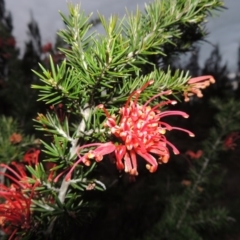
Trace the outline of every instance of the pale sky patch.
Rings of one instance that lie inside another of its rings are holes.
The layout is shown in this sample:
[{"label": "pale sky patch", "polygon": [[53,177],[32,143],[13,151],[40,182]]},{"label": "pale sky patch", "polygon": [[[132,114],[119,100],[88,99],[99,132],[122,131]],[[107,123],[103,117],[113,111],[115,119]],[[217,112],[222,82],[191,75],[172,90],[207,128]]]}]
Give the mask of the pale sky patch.
[{"label": "pale sky patch", "polygon": [[[27,38],[27,24],[30,20],[30,12],[32,12],[35,19],[39,25],[43,44],[45,43],[54,41],[57,30],[63,28],[63,24],[58,11],[60,11],[66,14],[67,12],[67,4],[66,0],[5,0],[7,10],[10,10],[13,16],[14,34],[17,38],[17,42],[18,46],[22,47]],[[225,5],[229,9],[219,13],[219,15],[209,19],[207,26],[207,28],[210,34],[206,39],[214,44],[220,44],[220,49],[223,55],[223,60],[228,62],[229,65],[232,70],[236,68],[237,56],[237,49],[240,42],[240,16],[239,12],[240,8],[240,0],[225,0]],[[86,14],[94,13],[94,16],[97,16],[97,11],[108,17],[112,14],[118,14],[121,18],[125,13],[126,6],[131,11],[135,11],[137,4],[140,9],[144,9],[144,3],[150,1],[144,0],[81,0],[83,1],[75,0],[70,1],[75,4],[81,2],[81,6],[85,11]],[[201,60],[201,64],[208,57],[213,47],[206,43],[202,43]]]}]

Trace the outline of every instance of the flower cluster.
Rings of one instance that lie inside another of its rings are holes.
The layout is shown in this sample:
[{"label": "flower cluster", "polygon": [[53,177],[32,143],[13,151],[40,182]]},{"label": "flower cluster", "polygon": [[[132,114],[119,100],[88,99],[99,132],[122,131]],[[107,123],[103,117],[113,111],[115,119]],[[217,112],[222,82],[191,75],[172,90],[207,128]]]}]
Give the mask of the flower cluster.
[{"label": "flower cluster", "polygon": [[[147,162],[146,167],[150,172],[155,172],[159,164],[168,162],[170,155],[168,146],[170,146],[175,154],[179,154],[178,149],[171,143],[167,139],[165,135],[166,131],[170,131],[175,129],[186,132],[193,138],[194,134],[188,130],[172,126],[161,120],[167,116],[181,116],[188,119],[188,115],[184,112],[180,111],[164,111],[162,107],[169,104],[175,105],[177,102],[173,100],[162,101],[151,108],[150,103],[155,99],[164,95],[169,95],[172,93],[170,90],[157,94],[151,98],[143,105],[139,104],[138,100],[142,91],[154,82],[153,79],[145,84],[142,88],[132,93],[129,97],[125,105],[119,111],[119,116],[111,116],[102,104],[97,106],[104,111],[107,119],[105,126],[117,140],[116,142],[98,143],[89,144],[79,147],[79,159],[73,166],[67,176],[67,180],[78,163],[82,162],[89,166],[91,158],[97,161],[102,161],[104,155],[114,153],[116,162],[117,169],[122,170],[134,176],[138,175],[137,166],[137,156],[142,158]],[[97,147],[93,150],[91,150],[82,156],[81,156],[80,151],[89,147]]]}]

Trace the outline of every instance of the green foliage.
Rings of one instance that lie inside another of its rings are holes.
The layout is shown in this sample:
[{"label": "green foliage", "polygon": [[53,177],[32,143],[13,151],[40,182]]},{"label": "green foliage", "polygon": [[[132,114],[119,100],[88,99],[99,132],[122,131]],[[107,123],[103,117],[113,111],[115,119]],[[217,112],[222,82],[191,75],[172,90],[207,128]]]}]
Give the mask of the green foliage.
[{"label": "green foliage", "polygon": [[[189,74],[179,70],[173,72],[169,66],[165,71],[159,67],[162,60],[177,52],[183,52],[189,50],[194,41],[202,39],[206,34],[204,23],[208,15],[223,6],[222,1],[212,0],[186,0],[162,1],[156,0],[146,6],[143,14],[138,8],[135,13],[128,12],[121,20],[116,16],[111,16],[108,20],[99,13],[99,20],[105,30],[104,36],[91,30],[92,24],[89,17],[85,15],[80,6],[69,5],[69,16],[60,13],[66,26],[64,30],[59,31],[59,35],[66,44],[60,50],[65,59],[56,65],[53,56],[49,58],[49,70],[43,64],[39,64],[42,73],[34,66],[33,73],[40,78],[41,83],[30,80],[32,87],[40,93],[38,101],[51,105],[49,111],[37,115],[35,128],[43,133],[42,145],[43,161],[35,166],[26,166],[28,173],[24,187],[24,197],[30,200],[31,218],[27,227],[21,226],[15,233],[23,238],[46,239],[55,239],[78,238],[85,230],[85,223],[89,221],[96,211],[96,200],[100,200],[102,191],[106,190],[105,181],[111,188],[116,182],[119,175],[115,170],[112,181],[109,174],[104,175],[101,170],[106,168],[107,174],[112,163],[109,149],[104,149],[102,155],[109,155],[98,165],[91,156],[91,150],[102,143],[114,142],[114,136],[103,126],[108,114],[114,118],[114,114],[118,114],[119,110],[130,96],[151,80],[155,81],[141,93],[134,97],[136,102],[142,103],[150,100],[159,103],[159,97],[167,101],[169,96],[154,96],[166,90],[171,90],[174,98],[179,99],[183,92],[189,90]],[[233,102],[228,101],[230,105],[220,104],[221,112],[227,111],[226,116],[217,118],[218,129],[210,131],[209,140],[204,147],[204,154],[190,170],[188,176],[191,186],[185,188],[180,195],[166,195],[161,201],[169,200],[169,204],[165,204],[164,213],[148,235],[146,239],[154,239],[160,236],[164,239],[202,239],[201,231],[209,226],[214,230],[218,230],[226,221],[228,213],[225,209],[208,207],[204,208],[208,201],[202,200],[205,193],[199,189],[206,189],[209,175],[211,171],[209,164],[217,158],[223,136],[233,129],[228,117],[231,116],[234,123],[239,119],[239,112],[232,108]],[[38,48],[33,51],[35,59],[40,55],[41,40],[37,26],[33,23],[28,26],[35,35]],[[103,104],[106,110],[98,109],[99,104]],[[194,30],[195,39],[191,38],[190,33]],[[198,210],[200,201],[204,202]],[[33,44],[28,44],[30,51]],[[174,50],[168,52],[169,47]],[[127,192],[123,192],[124,198]],[[79,227],[82,232],[78,232]],[[6,141],[5,137],[2,142]]]},{"label": "green foliage", "polygon": [[[171,83],[175,83],[180,91],[188,78],[179,74],[172,79],[169,75],[169,71],[166,76],[149,61],[148,55],[167,55],[163,51],[164,44],[176,45],[173,40],[181,38],[182,34],[180,25],[189,26],[193,23],[200,27],[209,12],[222,6],[222,2],[218,1],[196,1],[175,1],[175,5],[168,1],[156,1],[146,6],[146,13],[144,14],[137,10],[135,14],[129,13],[122,19],[112,15],[108,21],[103,16],[99,15],[100,20],[107,34],[102,36],[94,32],[88,33],[91,26],[88,20],[90,16],[85,16],[84,12],[80,10],[80,6],[75,7],[69,3],[69,17],[61,15],[67,27],[58,33],[69,46],[70,44],[70,49],[60,49],[66,56],[68,64],[70,67],[69,73],[66,73],[65,63],[62,63],[58,70],[51,64],[51,73],[42,68],[44,76],[38,74],[42,80],[46,85],[42,87],[35,85],[32,86],[41,90],[41,99],[55,104],[66,98],[69,103],[74,101],[74,105],[86,106],[84,104],[92,104],[96,106],[98,103],[108,104],[108,100],[114,105],[113,99],[121,99],[125,100],[130,91],[143,84],[150,77],[154,77],[155,84],[147,90],[148,97],[153,90],[157,91],[169,88],[175,90]],[[146,65],[153,65],[153,71],[145,78],[144,69]],[[65,80],[61,80],[63,75]],[[174,81],[178,78],[177,82]]]}]

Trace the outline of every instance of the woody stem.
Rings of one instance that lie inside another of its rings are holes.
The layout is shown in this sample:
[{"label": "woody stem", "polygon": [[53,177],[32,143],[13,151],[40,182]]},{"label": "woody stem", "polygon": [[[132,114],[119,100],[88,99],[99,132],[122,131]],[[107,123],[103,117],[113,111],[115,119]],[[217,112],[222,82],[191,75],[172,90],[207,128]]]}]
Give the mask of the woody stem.
[{"label": "woody stem", "polygon": [[[91,108],[87,107],[85,109],[81,111],[83,117],[80,123],[79,124],[76,132],[77,132],[76,136],[80,136],[82,132],[84,132],[86,127],[86,123],[89,117],[90,113],[90,109]],[[61,186],[59,190],[58,198],[61,203],[64,203],[67,191],[71,181],[66,181],[65,176],[62,181]],[[78,138],[76,138],[71,141],[70,155],[70,159],[72,159],[75,155],[77,150],[78,144]],[[47,235],[51,234],[52,231],[56,220],[58,218],[54,217],[49,226],[46,232]]]}]

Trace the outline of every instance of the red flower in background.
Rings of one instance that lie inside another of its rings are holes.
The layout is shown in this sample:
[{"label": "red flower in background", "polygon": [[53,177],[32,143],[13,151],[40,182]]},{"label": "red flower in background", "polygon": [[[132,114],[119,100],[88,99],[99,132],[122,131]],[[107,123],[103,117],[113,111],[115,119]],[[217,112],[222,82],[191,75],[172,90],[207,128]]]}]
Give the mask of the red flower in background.
[{"label": "red flower in background", "polygon": [[155,172],[159,164],[168,162],[170,156],[168,146],[170,146],[173,150],[174,154],[179,154],[178,149],[173,144],[169,142],[165,136],[166,131],[170,131],[175,129],[186,132],[191,136],[195,135],[188,130],[172,126],[167,123],[162,121],[162,118],[167,116],[178,115],[187,118],[188,116],[185,112],[179,111],[164,111],[160,108],[168,104],[176,104],[176,101],[170,100],[161,102],[153,107],[149,106],[150,102],[163,95],[168,95],[172,93],[171,91],[167,91],[157,94],[148,100],[144,105],[138,104],[138,100],[141,93],[146,87],[155,81],[149,81],[140,89],[132,93],[129,97],[124,107],[121,108],[119,112],[119,122],[116,116],[111,116],[102,104],[99,108],[103,109],[106,115],[107,119],[105,127],[110,129],[111,133],[116,137],[117,141],[116,143],[111,142],[103,143],[95,143],[89,144],[79,147],[79,151],[88,147],[98,146],[95,150],[91,150],[83,156],[79,155],[79,159],[72,168],[66,178],[70,178],[71,173],[78,163],[82,162],[89,166],[91,158],[97,161],[102,161],[104,155],[114,152],[116,160],[116,165],[119,170],[124,170],[132,175],[138,175],[137,166],[137,156],[142,157],[147,162],[146,167],[150,172]]},{"label": "red flower in background", "polygon": [[193,159],[198,159],[202,156],[203,152],[202,150],[198,150],[196,153],[191,150],[189,150],[184,154],[186,155]]},{"label": "red flower in background", "polygon": [[240,133],[238,132],[233,132],[229,134],[225,139],[223,144],[225,149],[227,149],[234,150],[237,145],[236,142],[239,138],[240,140]]},{"label": "red flower in background", "polygon": [[13,133],[9,138],[10,142],[13,144],[17,144],[21,142],[22,140],[22,135],[21,134]]},{"label": "red flower in background", "polygon": [[11,38],[6,39],[5,44],[10,47],[15,47],[16,43],[16,41],[14,37],[9,37]]},{"label": "red flower in background", "polygon": [[42,50],[43,53],[46,53],[51,51],[52,49],[52,44],[50,43],[46,43],[48,44],[43,45]]},{"label": "red flower in background", "polygon": [[12,174],[4,173],[0,172],[0,173],[11,180],[12,184],[8,187],[0,183],[0,197],[1,201],[0,206],[0,227],[2,231],[9,235],[10,235],[9,239],[13,239],[13,238],[18,231],[28,231],[31,227],[31,206],[33,194],[35,187],[27,182],[27,176],[25,171],[25,167],[21,164],[14,162],[10,164],[16,168],[15,170],[7,165],[1,164],[1,168],[6,168]]},{"label": "red flower in background", "polygon": [[40,150],[38,149],[32,148],[28,150],[24,155],[22,162],[27,163],[29,165],[34,165],[38,164],[38,159],[40,152]]},{"label": "red flower in background", "polygon": [[3,46],[11,47],[15,47],[16,43],[16,41],[14,37],[10,37],[6,39],[0,38],[0,47],[5,47]]},{"label": "red flower in background", "polygon": [[4,201],[5,202],[0,204],[0,226],[1,228],[6,234],[11,235],[9,239],[11,239],[15,235],[18,230],[28,230],[31,226],[31,214],[30,210],[31,204],[31,198],[25,197],[23,193],[17,189],[12,186],[9,188],[3,185],[0,185],[0,196]]}]

